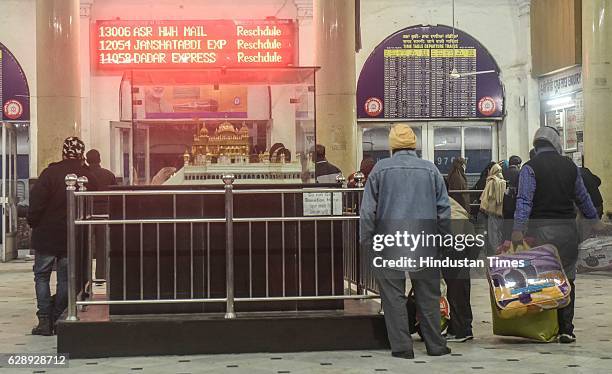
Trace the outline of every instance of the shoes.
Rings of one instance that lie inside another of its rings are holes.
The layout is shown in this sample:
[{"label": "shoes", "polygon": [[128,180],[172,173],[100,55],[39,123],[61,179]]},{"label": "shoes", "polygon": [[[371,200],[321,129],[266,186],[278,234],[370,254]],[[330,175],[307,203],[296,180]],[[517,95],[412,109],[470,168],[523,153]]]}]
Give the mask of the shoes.
[{"label": "shoes", "polygon": [[572,343],[576,341],[576,336],[573,334],[560,334],[559,337],[559,342],[563,344],[567,344]]},{"label": "shoes", "polygon": [[39,319],[38,325],[33,328],[31,332],[33,336],[34,335],[51,336],[53,335],[52,321],[48,316],[40,315],[42,316],[38,316],[38,321]]},{"label": "shoes", "polygon": [[431,356],[442,356],[447,355],[451,353],[451,349],[447,347],[445,349],[439,352],[428,352],[428,355]]},{"label": "shoes", "polygon": [[458,336],[448,334],[446,337],[447,342],[461,342],[459,343],[465,342],[469,340],[473,339],[473,336],[467,336],[467,335],[463,337],[456,337]]},{"label": "shoes", "polygon": [[397,358],[408,359],[414,359],[414,352],[412,351],[402,351],[398,352],[392,352],[392,356]]}]

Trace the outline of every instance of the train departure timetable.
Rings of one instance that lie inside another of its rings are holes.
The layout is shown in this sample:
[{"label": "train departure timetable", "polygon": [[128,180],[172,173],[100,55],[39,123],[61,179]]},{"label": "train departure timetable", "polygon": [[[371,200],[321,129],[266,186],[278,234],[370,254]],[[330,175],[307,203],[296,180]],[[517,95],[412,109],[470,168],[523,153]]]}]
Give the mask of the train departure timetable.
[{"label": "train departure timetable", "polygon": [[[419,26],[405,29],[389,37],[374,50],[364,65],[359,80],[357,94],[359,118],[415,119],[438,118],[463,118],[498,117],[503,115],[503,91],[499,78],[497,66],[490,55],[479,43],[469,36],[446,26]],[[474,74],[482,70],[490,71],[483,74]]]}]

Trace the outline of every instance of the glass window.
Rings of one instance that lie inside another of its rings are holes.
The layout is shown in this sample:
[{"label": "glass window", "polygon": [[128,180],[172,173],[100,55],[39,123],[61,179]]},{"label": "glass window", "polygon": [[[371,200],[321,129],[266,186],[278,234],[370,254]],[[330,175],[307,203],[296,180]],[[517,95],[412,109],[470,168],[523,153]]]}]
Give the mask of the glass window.
[{"label": "glass window", "polygon": [[462,140],[461,139],[461,127],[440,127],[438,128],[434,128],[434,162],[442,174],[448,174],[452,166],[454,159],[461,157]]},{"label": "glass window", "polygon": [[492,127],[466,127],[464,130],[465,154],[465,158],[467,162],[466,173],[479,175],[482,170],[486,167],[488,163],[492,161],[493,152],[492,151]]},{"label": "glass window", "polygon": [[[390,129],[393,125],[390,127],[384,126],[364,129],[362,140],[363,157],[371,157],[376,161],[389,157],[390,157],[390,152],[388,140]],[[411,126],[417,139],[417,146],[416,150],[418,157],[422,157],[422,130],[420,126]]]}]

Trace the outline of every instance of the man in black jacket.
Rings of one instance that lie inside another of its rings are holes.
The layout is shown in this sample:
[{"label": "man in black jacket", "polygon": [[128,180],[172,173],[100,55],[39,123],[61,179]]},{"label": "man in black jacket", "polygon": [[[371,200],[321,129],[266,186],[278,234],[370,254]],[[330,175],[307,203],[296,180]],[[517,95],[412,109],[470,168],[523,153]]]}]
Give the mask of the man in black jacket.
[{"label": "man in black jacket", "polygon": [[337,167],[329,162],[326,158],[326,150],[324,146],[316,143],[315,150],[315,178],[317,183],[336,183],[336,177],[341,175],[341,170]]},{"label": "man in black jacket", "polygon": [[[31,241],[32,247],[35,251],[34,275],[39,324],[31,330],[33,335],[52,335],[54,323],[67,306],[67,201],[65,180],[66,174],[74,174],[87,177],[89,181],[87,188],[93,190],[97,188],[95,178],[83,165],[85,147],[83,142],[77,137],[70,137],[64,140],[62,154],[63,160],[49,165],[40,175],[30,194],[30,204],[28,212],[28,223],[33,229]],[[51,298],[49,282],[54,263],[56,264],[57,279],[56,298]]]},{"label": "man in black jacket", "polygon": [[518,156],[514,155],[509,158],[509,167],[503,171],[503,175],[506,182],[506,188],[503,199],[503,207],[504,229],[503,236],[504,240],[510,239],[512,231],[514,213],[516,209],[516,202],[520,169],[523,160]]},{"label": "man in black jacket", "polygon": [[591,172],[587,167],[581,166],[580,170],[585,186],[597,211],[599,218],[602,218],[603,214],[603,199],[601,194],[599,188],[602,182],[600,178],[596,175]]},{"label": "man in black jacket", "polygon": [[[101,167],[101,159],[99,151],[95,149],[91,149],[86,154],[86,159],[90,172],[95,176],[98,186],[98,190],[107,190],[109,186],[116,185],[116,176],[109,170]],[[102,279],[106,278],[105,270],[106,266],[105,239],[105,227],[101,225],[96,225],[91,228],[93,231],[93,236],[94,250],[96,262],[96,266],[95,275],[96,279]],[[93,213],[99,215],[108,214],[108,197],[94,197]]]}]

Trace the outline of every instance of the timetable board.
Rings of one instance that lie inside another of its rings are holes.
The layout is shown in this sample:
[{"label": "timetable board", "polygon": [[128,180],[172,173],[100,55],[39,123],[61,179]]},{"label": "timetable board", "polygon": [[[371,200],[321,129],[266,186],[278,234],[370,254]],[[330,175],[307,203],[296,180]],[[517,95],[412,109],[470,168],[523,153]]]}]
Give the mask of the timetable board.
[{"label": "timetable board", "polygon": [[[365,63],[359,78],[357,93],[357,101],[358,115],[359,119],[378,118],[388,119],[463,118],[468,119],[498,117],[503,116],[503,90],[499,77],[499,69],[489,53],[476,40],[464,33],[446,26],[418,26],[404,29],[389,37],[374,50]],[[454,77],[450,74],[453,69],[462,74],[493,69],[492,73]]]}]

